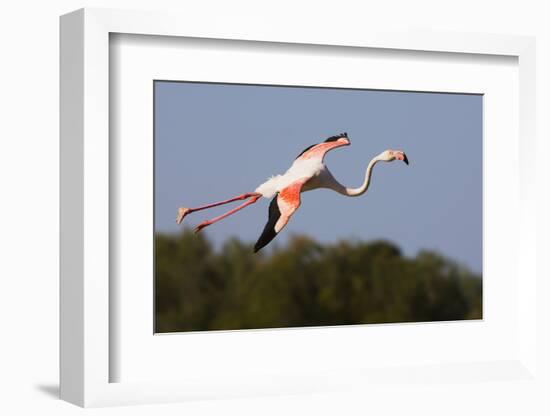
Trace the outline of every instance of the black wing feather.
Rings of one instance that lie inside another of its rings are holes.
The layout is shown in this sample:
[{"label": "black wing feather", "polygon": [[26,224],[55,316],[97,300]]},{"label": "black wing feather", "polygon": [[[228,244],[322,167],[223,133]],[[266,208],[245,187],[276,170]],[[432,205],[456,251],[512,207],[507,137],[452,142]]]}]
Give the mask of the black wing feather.
[{"label": "black wing feather", "polygon": [[335,141],[341,138],[348,138],[347,132],[345,132],[334,136],[332,136],[326,139],[325,142],[330,142]]},{"label": "black wing feather", "polygon": [[262,248],[274,239],[277,234],[275,231],[275,225],[280,217],[281,215],[277,202],[278,195],[277,193],[270,203],[269,208],[269,213],[268,220],[261,235],[256,243],[254,247],[254,252],[258,252]]},{"label": "black wing feather", "polygon": [[318,144],[314,144],[312,145],[311,145],[304,149],[296,158],[297,159],[301,156],[306,152]]}]

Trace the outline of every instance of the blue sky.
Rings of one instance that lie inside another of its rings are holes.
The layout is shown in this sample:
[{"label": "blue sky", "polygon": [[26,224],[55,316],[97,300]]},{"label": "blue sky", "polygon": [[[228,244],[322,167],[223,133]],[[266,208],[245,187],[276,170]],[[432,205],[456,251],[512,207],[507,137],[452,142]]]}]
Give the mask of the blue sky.
[{"label": "blue sky", "polygon": [[[407,255],[414,255],[421,249],[435,250],[478,272],[482,270],[482,96],[478,95],[217,84],[156,81],[155,87],[155,231],[179,232],[175,219],[177,207],[201,205],[253,190],[271,175],[284,172],[303,149],[332,135],[348,131],[352,146],[333,150],[324,161],[336,178],[347,186],[358,186],[363,180],[365,169],[370,159],[385,149],[405,150],[410,162],[409,167],[400,162],[376,165],[369,191],[359,198],[347,198],[328,190],[316,190],[303,194],[301,207],[275,241],[282,245],[292,233],[308,234],[322,243],[347,238],[366,240],[385,239],[397,244]],[[255,242],[267,220],[268,200],[263,200],[202,231],[218,246],[234,235],[244,241]],[[227,205],[191,214],[184,221],[189,227],[235,206]]]}]

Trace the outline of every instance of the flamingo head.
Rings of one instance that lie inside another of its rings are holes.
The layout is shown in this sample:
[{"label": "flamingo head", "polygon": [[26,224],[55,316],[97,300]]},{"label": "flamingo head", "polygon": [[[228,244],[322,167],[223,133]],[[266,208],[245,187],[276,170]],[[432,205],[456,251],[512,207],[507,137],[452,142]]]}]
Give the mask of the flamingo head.
[{"label": "flamingo head", "polygon": [[409,163],[408,159],[406,155],[403,151],[397,150],[386,150],[380,154],[379,159],[382,161],[390,162],[396,160],[402,161],[406,164],[408,165]]}]

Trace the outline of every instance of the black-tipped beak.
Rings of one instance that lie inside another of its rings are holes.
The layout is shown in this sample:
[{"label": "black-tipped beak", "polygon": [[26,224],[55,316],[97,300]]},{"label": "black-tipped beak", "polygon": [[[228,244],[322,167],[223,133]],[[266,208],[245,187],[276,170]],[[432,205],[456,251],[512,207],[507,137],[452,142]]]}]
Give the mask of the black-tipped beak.
[{"label": "black-tipped beak", "polygon": [[404,153],[403,156],[403,162],[408,165],[409,165],[409,162],[407,157]]}]

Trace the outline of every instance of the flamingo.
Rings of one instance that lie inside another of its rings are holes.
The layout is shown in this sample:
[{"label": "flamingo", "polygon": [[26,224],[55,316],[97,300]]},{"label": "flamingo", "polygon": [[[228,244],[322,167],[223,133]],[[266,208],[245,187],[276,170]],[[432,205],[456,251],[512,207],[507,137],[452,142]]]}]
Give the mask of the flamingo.
[{"label": "flamingo", "polygon": [[346,132],[328,138],[323,142],[308,147],[299,154],[289,169],[282,175],[273,176],[256,188],[254,192],[249,192],[241,194],[229,199],[194,208],[180,207],[177,214],[176,223],[181,224],[184,218],[191,213],[237,201],[247,200],[240,205],[217,217],[204,221],[197,225],[194,231],[198,232],[204,228],[223,219],[256,202],[261,198],[274,198],[270,201],[268,220],[261,234],[254,247],[254,252],[257,252],[271,242],[286,225],[301,203],[301,193],[320,188],[328,188],[342,195],[350,197],[358,197],[366,192],[371,181],[372,171],[375,164],[380,161],[389,162],[397,160],[402,161],[408,165],[408,159],[404,152],[399,150],[386,150],[373,158],[368,165],[362,185],[357,188],[349,188],[339,183],[333,176],[324,163],[324,158],[327,152],[333,149],[351,144]]}]

